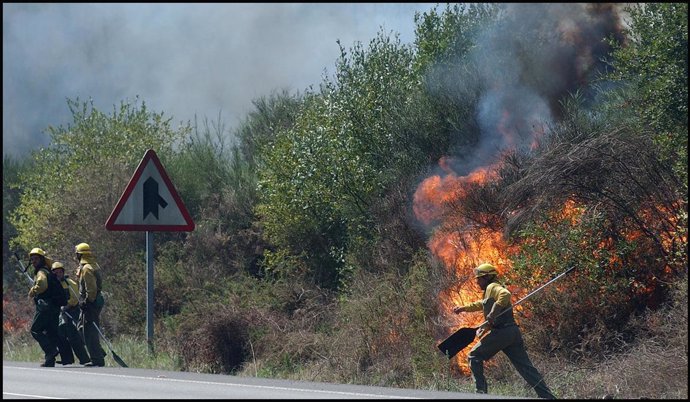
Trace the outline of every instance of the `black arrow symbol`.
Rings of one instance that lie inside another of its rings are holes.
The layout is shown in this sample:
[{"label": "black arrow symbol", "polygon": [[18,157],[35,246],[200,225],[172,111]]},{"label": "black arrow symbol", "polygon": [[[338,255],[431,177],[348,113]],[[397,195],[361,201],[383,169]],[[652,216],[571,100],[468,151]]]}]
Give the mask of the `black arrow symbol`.
[{"label": "black arrow symbol", "polygon": [[158,208],[159,204],[163,209],[169,204],[158,194],[158,183],[153,177],[149,177],[143,184],[143,199],[144,203],[143,208],[143,218],[145,219],[150,212],[158,219]]}]

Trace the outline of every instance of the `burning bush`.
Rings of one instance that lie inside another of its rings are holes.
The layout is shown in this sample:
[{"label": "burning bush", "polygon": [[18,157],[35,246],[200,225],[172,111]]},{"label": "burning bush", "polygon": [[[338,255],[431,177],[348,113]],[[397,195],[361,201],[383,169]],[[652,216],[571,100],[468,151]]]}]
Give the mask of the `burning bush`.
[{"label": "burning bush", "polygon": [[506,227],[519,251],[513,257],[512,279],[521,286],[530,287],[546,278],[554,267],[575,265],[579,268],[574,280],[558,285],[559,292],[551,297],[542,297],[533,301],[531,310],[535,317],[533,330],[543,335],[537,337],[547,350],[562,349],[575,356],[608,353],[634,336],[634,331],[623,330],[632,314],[661,307],[667,300],[668,284],[687,270],[687,207],[678,182],[669,165],[660,160],[649,138],[643,130],[622,126],[617,128],[581,125],[576,132],[564,125],[551,136],[531,159],[509,158],[502,171],[504,210],[513,211]]},{"label": "burning bush", "polygon": [[28,332],[29,327],[32,319],[33,311],[33,302],[22,295],[17,291],[12,291],[6,288],[3,292],[3,337],[16,335],[22,332]]},{"label": "burning bush", "polygon": [[[414,210],[419,221],[434,226],[428,244],[432,253],[456,279],[455,284],[440,286],[439,304],[442,315],[455,305],[475,300],[481,293],[471,285],[471,269],[479,263],[487,261],[498,265],[507,280],[513,284],[514,297],[545,282],[553,275],[574,264],[578,269],[573,280],[559,284],[548,294],[536,299],[521,317],[527,326],[537,326],[535,339],[546,350],[564,350],[573,359],[586,354],[605,354],[635,336],[631,331],[622,331],[632,314],[648,308],[659,308],[667,299],[667,283],[687,271],[687,203],[680,191],[682,187],[669,165],[659,158],[649,136],[643,129],[621,125],[617,127],[594,120],[558,126],[527,153],[507,152],[491,164],[474,168],[463,176],[455,172],[467,167],[446,157],[439,162],[441,174],[423,180],[415,194]],[[459,327],[477,323],[458,318],[442,336]]]}]

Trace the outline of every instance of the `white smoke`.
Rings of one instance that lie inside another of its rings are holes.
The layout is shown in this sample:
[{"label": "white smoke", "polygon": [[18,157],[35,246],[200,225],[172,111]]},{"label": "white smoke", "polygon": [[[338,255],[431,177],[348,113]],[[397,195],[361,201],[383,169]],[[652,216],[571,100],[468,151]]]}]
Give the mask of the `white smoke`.
[{"label": "white smoke", "polygon": [[92,98],[96,107],[108,114],[121,101],[133,101],[137,95],[154,112],[163,112],[175,122],[192,120],[195,116],[215,120],[220,113],[227,126],[235,126],[252,108],[251,101],[279,89],[302,92],[310,85],[318,86],[324,73],[331,75],[339,52],[337,39],[347,48],[357,41],[367,44],[381,28],[386,32],[398,32],[404,44],[414,41],[414,12],[428,11],[436,5],[428,3],[272,4],[195,4],[187,3],[153,4],[124,3],[120,4],[67,4],[49,3],[35,4],[3,3],[3,154],[21,155],[48,144],[47,125],[58,126],[70,123],[71,116],[65,98],[85,100]]}]

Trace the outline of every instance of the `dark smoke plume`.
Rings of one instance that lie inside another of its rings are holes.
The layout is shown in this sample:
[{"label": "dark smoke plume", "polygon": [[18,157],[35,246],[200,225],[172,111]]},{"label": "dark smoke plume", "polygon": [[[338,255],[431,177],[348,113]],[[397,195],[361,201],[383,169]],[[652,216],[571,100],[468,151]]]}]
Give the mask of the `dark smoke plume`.
[{"label": "dark smoke plume", "polygon": [[[561,117],[560,101],[570,93],[579,90],[587,94],[593,81],[605,67],[603,59],[610,50],[605,39],[611,36],[622,42],[621,6],[609,4],[527,4],[506,4],[497,23],[488,27],[479,34],[476,45],[467,59],[474,65],[472,69],[432,71],[433,79],[444,83],[435,87],[461,97],[479,92],[480,98],[476,113],[477,123],[481,132],[471,158],[463,163],[456,173],[464,175],[476,167],[492,163],[502,150],[533,147],[547,130],[549,125]],[[479,81],[474,74],[471,79],[465,71],[479,72]]]}]

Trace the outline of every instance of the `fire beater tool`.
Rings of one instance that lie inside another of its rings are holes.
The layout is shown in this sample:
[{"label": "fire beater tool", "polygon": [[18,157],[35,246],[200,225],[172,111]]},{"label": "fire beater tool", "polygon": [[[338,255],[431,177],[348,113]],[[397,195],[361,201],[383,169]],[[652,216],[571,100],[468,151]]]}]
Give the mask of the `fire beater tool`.
[{"label": "fire beater tool", "polygon": [[[473,328],[461,328],[447,338],[437,346],[440,351],[444,353],[449,359],[455,356],[459,352],[470,344],[475,338],[478,329],[489,322],[485,321]],[[498,317],[515,307],[519,305],[527,299],[547,286],[576,268],[573,266],[550,280],[521,299],[509,308],[506,309],[495,317]]]},{"label": "fire beater tool", "polygon": [[34,281],[32,277],[28,274],[27,269],[22,262],[17,252],[15,250],[14,255],[18,262],[21,268],[22,273],[25,275],[32,285],[34,284]]}]

